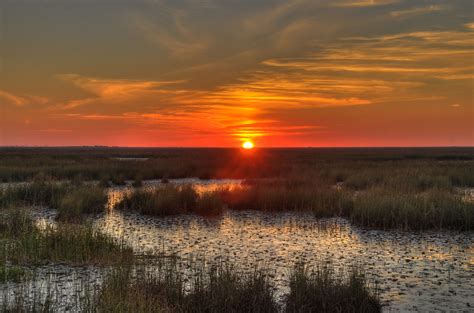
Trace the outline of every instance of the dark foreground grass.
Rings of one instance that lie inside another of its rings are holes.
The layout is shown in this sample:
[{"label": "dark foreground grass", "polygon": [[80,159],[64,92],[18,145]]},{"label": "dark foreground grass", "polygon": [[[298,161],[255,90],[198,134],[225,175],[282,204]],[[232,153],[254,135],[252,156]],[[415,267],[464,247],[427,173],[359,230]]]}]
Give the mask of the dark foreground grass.
[{"label": "dark foreground grass", "polygon": [[24,268],[18,266],[6,265],[0,265],[0,283],[9,282],[21,282],[25,277],[28,273]]},{"label": "dark foreground grass", "polygon": [[278,306],[275,301],[272,289],[266,276],[261,272],[257,271],[251,274],[241,273],[227,266],[219,265],[194,271],[190,289],[185,292],[185,281],[183,276],[177,272],[176,266],[166,267],[152,273],[140,273],[134,277],[131,276],[130,271],[122,269],[115,271],[106,281],[99,294],[97,305],[98,311],[109,312],[238,312],[278,312]]},{"label": "dark foreground grass", "polygon": [[370,313],[381,312],[382,307],[376,289],[370,287],[361,271],[354,267],[347,273],[336,273],[332,267],[326,264],[309,270],[302,265],[297,266],[290,277],[290,292],[286,299],[286,312],[323,312],[327,313],[352,312],[363,312]]},{"label": "dark foreground grass", "polygon": [[[208,263],[204,266],[193,264],[186,271],[186,277],[174,259],[163,259],[159,265],[140,267],[118,267],[109,274],[99,290],[88,292],[78,305],[84,312],[133,312],[144,313],[153,312],[199,313],[204,312],[213,313],[228,312],[235,313],[262,312],[292,312],[359,312],[364,313],[381,312],[381,303],[375,288],[370,287],[360,270],[349,269],[342,274],[336,273],[329,265],[315,264],[315,270],[310,271],[302,266],[297,266],[290,276],[290,293],[280,300],[277,300],[267,271],[262,269],[251,272],[244,272],[226,263]],[[14,301],[10,309],[4,304],[3,312],[45,312],[54,311],[58,303],[50,301],[56,297],[47,297],[44,303],[35,303],[30,305],[24,300],[22,304],[21,293],[17,296],[20,301]],[[31,308],[32,305],[37,306],[36,310]]]}]

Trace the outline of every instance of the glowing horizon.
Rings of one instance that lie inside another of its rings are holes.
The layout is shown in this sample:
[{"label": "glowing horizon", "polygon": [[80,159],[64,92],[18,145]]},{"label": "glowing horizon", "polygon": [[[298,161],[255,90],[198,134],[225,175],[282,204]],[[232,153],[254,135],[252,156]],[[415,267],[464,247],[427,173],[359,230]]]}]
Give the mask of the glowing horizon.
[{"label": "glowing horizon", "polygon": [[471,1],[346,0],[330,1],[290,0],[240,1],[194,0],[174,1],[105,1],[26,0],[1,3],[1,28],[0,145],[61,146],[238,147],[247,139],[259,147],[474,146],[474,89],[474,20]]}]

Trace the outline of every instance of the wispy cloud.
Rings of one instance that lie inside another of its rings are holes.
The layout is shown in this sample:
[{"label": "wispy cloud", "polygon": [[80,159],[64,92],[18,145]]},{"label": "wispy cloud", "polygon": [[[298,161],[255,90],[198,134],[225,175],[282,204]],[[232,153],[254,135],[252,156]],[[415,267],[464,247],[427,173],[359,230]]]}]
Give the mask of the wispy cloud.
[{"label": "wispy cloud", "polygon": [[143,14],[135,13],[129,15],[128,22],[132,28],[141,36],[149,42],[165,49],[170,57],[189,58],[206,51],[209,47],[209,39],[199,36],[192,31],[190,26],[186,25],[186,12],[178,10],[172,10],[168,8],[169,15],[171,21],[159,24],[148,18]]},{"label": "wispy cloud", "polygon": [[444,10],[448,7],[446,7],[439,5],[428,5],[430,6],[419,7],[415,7],[407,9],[401,10],[393,11],[389,14],[393,17],[398,18],[403,18],[412,17],[418,15],[430,13]]},{"label": "wispy cloud", "polygon": [[386,5],[399,2],[399,0],[345,0],[341,1],[336,1],[332,4],[335,6],[342,7],[366,7],[379,6]]},{"label": "wispy cloud", "polygon": [[18,95],[4,90],[0,90],[0,100],[1,100],[3,104],[9,105],[13,105],[19,107],[25,106],[28,105],[43,105],[47,104],[49,100],[45,97],[28,95]]}]

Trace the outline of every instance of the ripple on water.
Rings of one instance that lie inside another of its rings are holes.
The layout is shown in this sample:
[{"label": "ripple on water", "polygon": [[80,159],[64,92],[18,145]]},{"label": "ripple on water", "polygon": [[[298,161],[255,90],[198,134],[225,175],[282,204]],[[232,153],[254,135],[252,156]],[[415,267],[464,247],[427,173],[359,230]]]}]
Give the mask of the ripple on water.
[{"label": "ripple on water", "polygon": [[[228,212],[220,218],[211,220],[192,215],[184,215],[160,218],[112,210],[94,220],[95,227],[117,238],[121,239],[134,248],[136,253],[175,253],[184,261],[198,258],[214,260],[222,259],[233,262],[243,269],[252,269],[256,264],[269,269],[279,297],[288,292],[288,274],[296,262],[301,261],[312,264],[331,259],[336,269],[343,269],[356,263],[362,265],[367,271],[369,280],[377,284],[382,300],[390,306],[385,309],[392,311],[467,311],[474,306],[474,233],[445,231],[411,232],[370,230],[353,226],[345,220],[337,218],[318,220],[309,214],[290,213],[270,214],[259,212]],[[193,183],[202,188],[215,188],[223,186],[214,180],[200,185],[197,180],[183,180],[174,183]],[[131,191],[130,187],[110,188],[110,197],[121,197]],[[43,223],[51,221],[55,213],[47,210],[36,213]],[[158,182],[147,182],[144,188],[154,189]],[[237,187],[239,182],[227,181]],[[66,274],[58,277],[71,277]]]},{"label": "ripple on water", "polygon": [[234,262],[246,270],[258,264],[275,272],[274,281],[280,296],[288,291],[288,274],[296,261],[303,260],[311,265],[330,259],[336,268],[344,268],[355,263],[363,265],[368,272],[369,278],[379,286],[383,300],[390,305],[391,310],[414,311],[423,308],[453,310],[466,310],[474,297],[474,260],[473,234],[468,232],[410,232],[367,230],[350,225],[345,219],[331,219],[317,220],[309,214],[267,214],[259,212],[228,212],[222,218],[210,221],[194,215],[157,218],[113,211],[96,221],[96,227],[132,245],[137,253],[175,253],[183,259],[201,257],[210,259],[221,258]]}]

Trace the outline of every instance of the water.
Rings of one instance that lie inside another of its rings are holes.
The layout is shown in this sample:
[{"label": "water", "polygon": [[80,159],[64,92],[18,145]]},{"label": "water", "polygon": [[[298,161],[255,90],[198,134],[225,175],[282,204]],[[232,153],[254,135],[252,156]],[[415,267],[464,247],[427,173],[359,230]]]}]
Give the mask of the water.
[{"label": "water", "polygon": [[[336,270],[356,264],[363,266],[367,271],[369,280],[378,286],[386,311],[447,311],[468,312],[474,305],[474,233],[445,231],[411,232],[370,230],[353,226],[342,218],[316,219],[309,214],[289,213],[270,214],[250,211],[225,213],[221,218],[211,220],[192,215],[186,215],[160,218],[140,215],[135,213],[110,210],[94,219],[95,227],[129,244],[137,254],[146,253],[175,253],[184,262],[191,259],[228,260],[243,269],[251,270],[257,265],[270,270],[272,283],[276,289],[277,298],[281,299],[288,291],[288,274],[296,262],[303,261],[310,265],[331,260]],[[60,293],[71,294],[71,289],[67,282],[73,281],[75,276],[84,279],[84,269],[61,267],[57,274],[52,266],[40,269],[62,286]],[[178,180],[171,183],[193,183],[199,192],[223,186],[237,189],[240,182],[231,180],[221,181]],[[117,187],[109,190],[109,206],[131,191],[131,187]],[[44,210],[36,212],[42,222],[50,222],[54,217],[54,211]],[[90,269],[91,273],[99,272],[89,278],[98,286],[104,274],[100,271]],[[160,182],[146,182],[143,188],[151,189],[159,187]]]},{"label": "water", "polygon": [[288,292],[288,274],[296,262],[303,261],[310,265],[330,260],[336,269],[343,269],[354,264],[362,265],[368,272],[368,278],[380,288],[382,299],[391,311],[444,310],[466,311],[469,305],[474,305],[474,237],[472,233],[445,232],[425,232],[421,233],[389,231],[365,230],[351,225],[343,219],[331,219],[317,220],[308,214],[272,214],[250,212],[228,212],[219,220],[210,221],[196,216],[185,216],[161,218],[146,217],[131,213],[112,212],[97,221],[97,227],[133,246],[137,253],[155,253],[160,252],[175,253],[184,260],[198,256],[209,259],[224,259],[250,270],[257,264],[275,272],[272,280],[277,289],[277,295],[281,296]]}]

